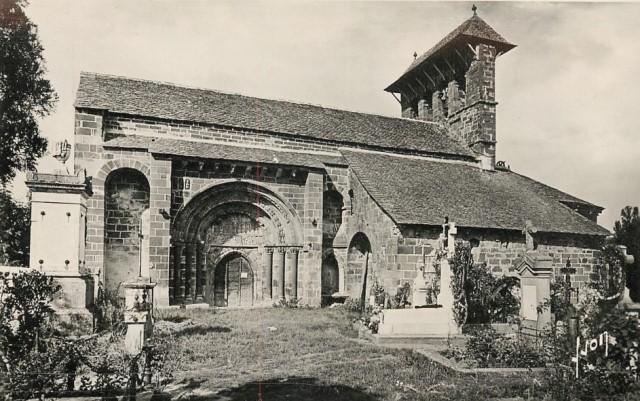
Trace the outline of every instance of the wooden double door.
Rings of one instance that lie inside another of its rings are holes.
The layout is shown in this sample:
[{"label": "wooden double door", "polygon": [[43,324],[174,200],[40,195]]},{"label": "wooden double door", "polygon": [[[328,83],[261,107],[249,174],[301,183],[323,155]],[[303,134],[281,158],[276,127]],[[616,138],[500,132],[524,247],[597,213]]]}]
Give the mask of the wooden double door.
[{"label": "wooden double door", "polygon": [[220,261],[215,268],[213,276],[213,306],[227,307],[252,306],[254,297],[254,279],[252,270],[248,261],[243,256],[236,254],[232,254]]}]

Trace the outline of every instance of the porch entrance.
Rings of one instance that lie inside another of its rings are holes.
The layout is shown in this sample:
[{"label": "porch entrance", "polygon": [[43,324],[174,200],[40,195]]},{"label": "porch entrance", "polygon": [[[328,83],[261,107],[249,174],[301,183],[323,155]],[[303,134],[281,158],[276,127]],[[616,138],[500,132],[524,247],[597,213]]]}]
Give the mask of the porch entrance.
[{"label": "porch entrance", "polygon": [[253,273],[249,263],[244,257],[238,254],[233,254],[226,257],[216,265],[213,276],[213,302],[214,306],[226,307],[251,306],[253,305],[254,291],[254,282]]}]

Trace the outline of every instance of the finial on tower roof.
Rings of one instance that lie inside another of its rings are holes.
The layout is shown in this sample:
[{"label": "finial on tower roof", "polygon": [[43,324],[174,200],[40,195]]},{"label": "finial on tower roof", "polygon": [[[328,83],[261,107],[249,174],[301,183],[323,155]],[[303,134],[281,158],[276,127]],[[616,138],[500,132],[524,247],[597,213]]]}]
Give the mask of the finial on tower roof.
[{"label": "finial on tower roof", "polygon": [[414,51],[413,58],[414,56],[414,60],[417,59],[418,54],[416,54],[418,53]]},{"label": "finial on tower roof", "polygon": [[477,7],[474,3],[472,6],[473,15],[476,16],[477,14]]}]

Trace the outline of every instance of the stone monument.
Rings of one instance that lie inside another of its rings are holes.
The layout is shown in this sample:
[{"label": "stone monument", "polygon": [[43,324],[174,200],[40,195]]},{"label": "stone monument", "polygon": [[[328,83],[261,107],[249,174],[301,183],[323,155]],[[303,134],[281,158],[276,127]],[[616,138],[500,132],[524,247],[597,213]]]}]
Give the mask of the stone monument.
[{"label": "stone monument", "polygon": [[85,172],[81,170],[76,175],[58,174],[28,173],[26,183],[30,191],[31,203],[31,228],[30,267],[54,277],[62,289],[62,296],[54,302],[54,307],[60,316],[75,315],[92,322],[92,318],[87,308],[92,305],[94,297],[94,274],[85,270],[85,233],[87,214],[86,204],[90,188]]},{"label": "stone monument", "polygon": [[131,280],[123,283],[122,286],[124,290],[125,300],[125,308],[124,321],[127,326],[125,341],[125,349],[130,354],[136,354],[140,352],[151,337],[153,333],[153,304],[154,306],[153,291],[157,283],[152,283],[147,277],[139,277],[135,280]]},{"label": "stone monument", "polygon": [[515,262],[515,269],[520,278],[521,292],[521,309],[520,316],[522,320],[523,328],[531,330],[539,330],[544,328],[547,324],[551,323],[551,313],[549,309],[542,310],[538,310],[538,306],[550,298],[550,290],[551,278],[553,274],[553,259],[547,255],[543,255],[535,250],[535,244],[533,234],[537,232],[531,221],[526,221],[524,230],[526,246],[527,248],[523,256]]},{"label": "stone monument", "polygon": [[[452,274],[447,258],[443,258],[440,262],[440,288],[437,307],[431,308],[387,309],[382,312],[378,331],[379,337],[400,337],[445,338],[460,334],[460,329],[455,322],[453,308],[454,299],[451,287]],[[457,232],[454,222],[443,225],[444,233],[440,235],[439,246],[439,251],[453,256],[455,249],[455,236]],[[421,298],[424,294],[414,288],[414,298],[418,298],[422,304],[427,302]],[[425,281],[420,270],[416,279],[420,285]],[[436,251],[434,250],[428,259],[432,264],[435,259]],[[445,248],[445,237],[447,239]]]}]

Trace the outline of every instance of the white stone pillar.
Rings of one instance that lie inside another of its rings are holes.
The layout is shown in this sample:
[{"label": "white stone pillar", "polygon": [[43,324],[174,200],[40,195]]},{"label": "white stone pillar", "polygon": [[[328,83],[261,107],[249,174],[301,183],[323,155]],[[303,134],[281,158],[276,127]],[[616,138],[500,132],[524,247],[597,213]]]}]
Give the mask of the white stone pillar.
[{"label": "white stone pillar", "polygon": [[274,250],[273,270],[274,276],[276,282],[277,288],[276,294],[278,298],[282,300],[285,299],[285,249],[280,247]]},{"label": "white stone pillar", "polygon": [[85,239],[88,191],[86,177],[81,171],[76,175],[46,174],[30,172],[27,176],[26,184],[31,193],[31,228],[30,267],[39,270],[55,279],[62,288],[61,296],[54,301],[54,307],[60,315],[77,315],[87,320],[87,329],[91,328],[92,317],[86,308],[93,303],[95,281],[97,272],[88,272],[85,268]]},{"label": "white stone pillar", "polygon": [[273,291],[272,293],[273,286],[272,282],[273,280],[272,276],[273,270],[273,248],[268,248],[264,247],[262,257],[263,279],[263,298],[272,299]]},{"label": "white stone pillar", "polygon": [[286,293],[287,299],[292,299],[297,298],[297,294],[298,264],[298,248],[289,248],[287,252],[285,261],[286,279]]}]

